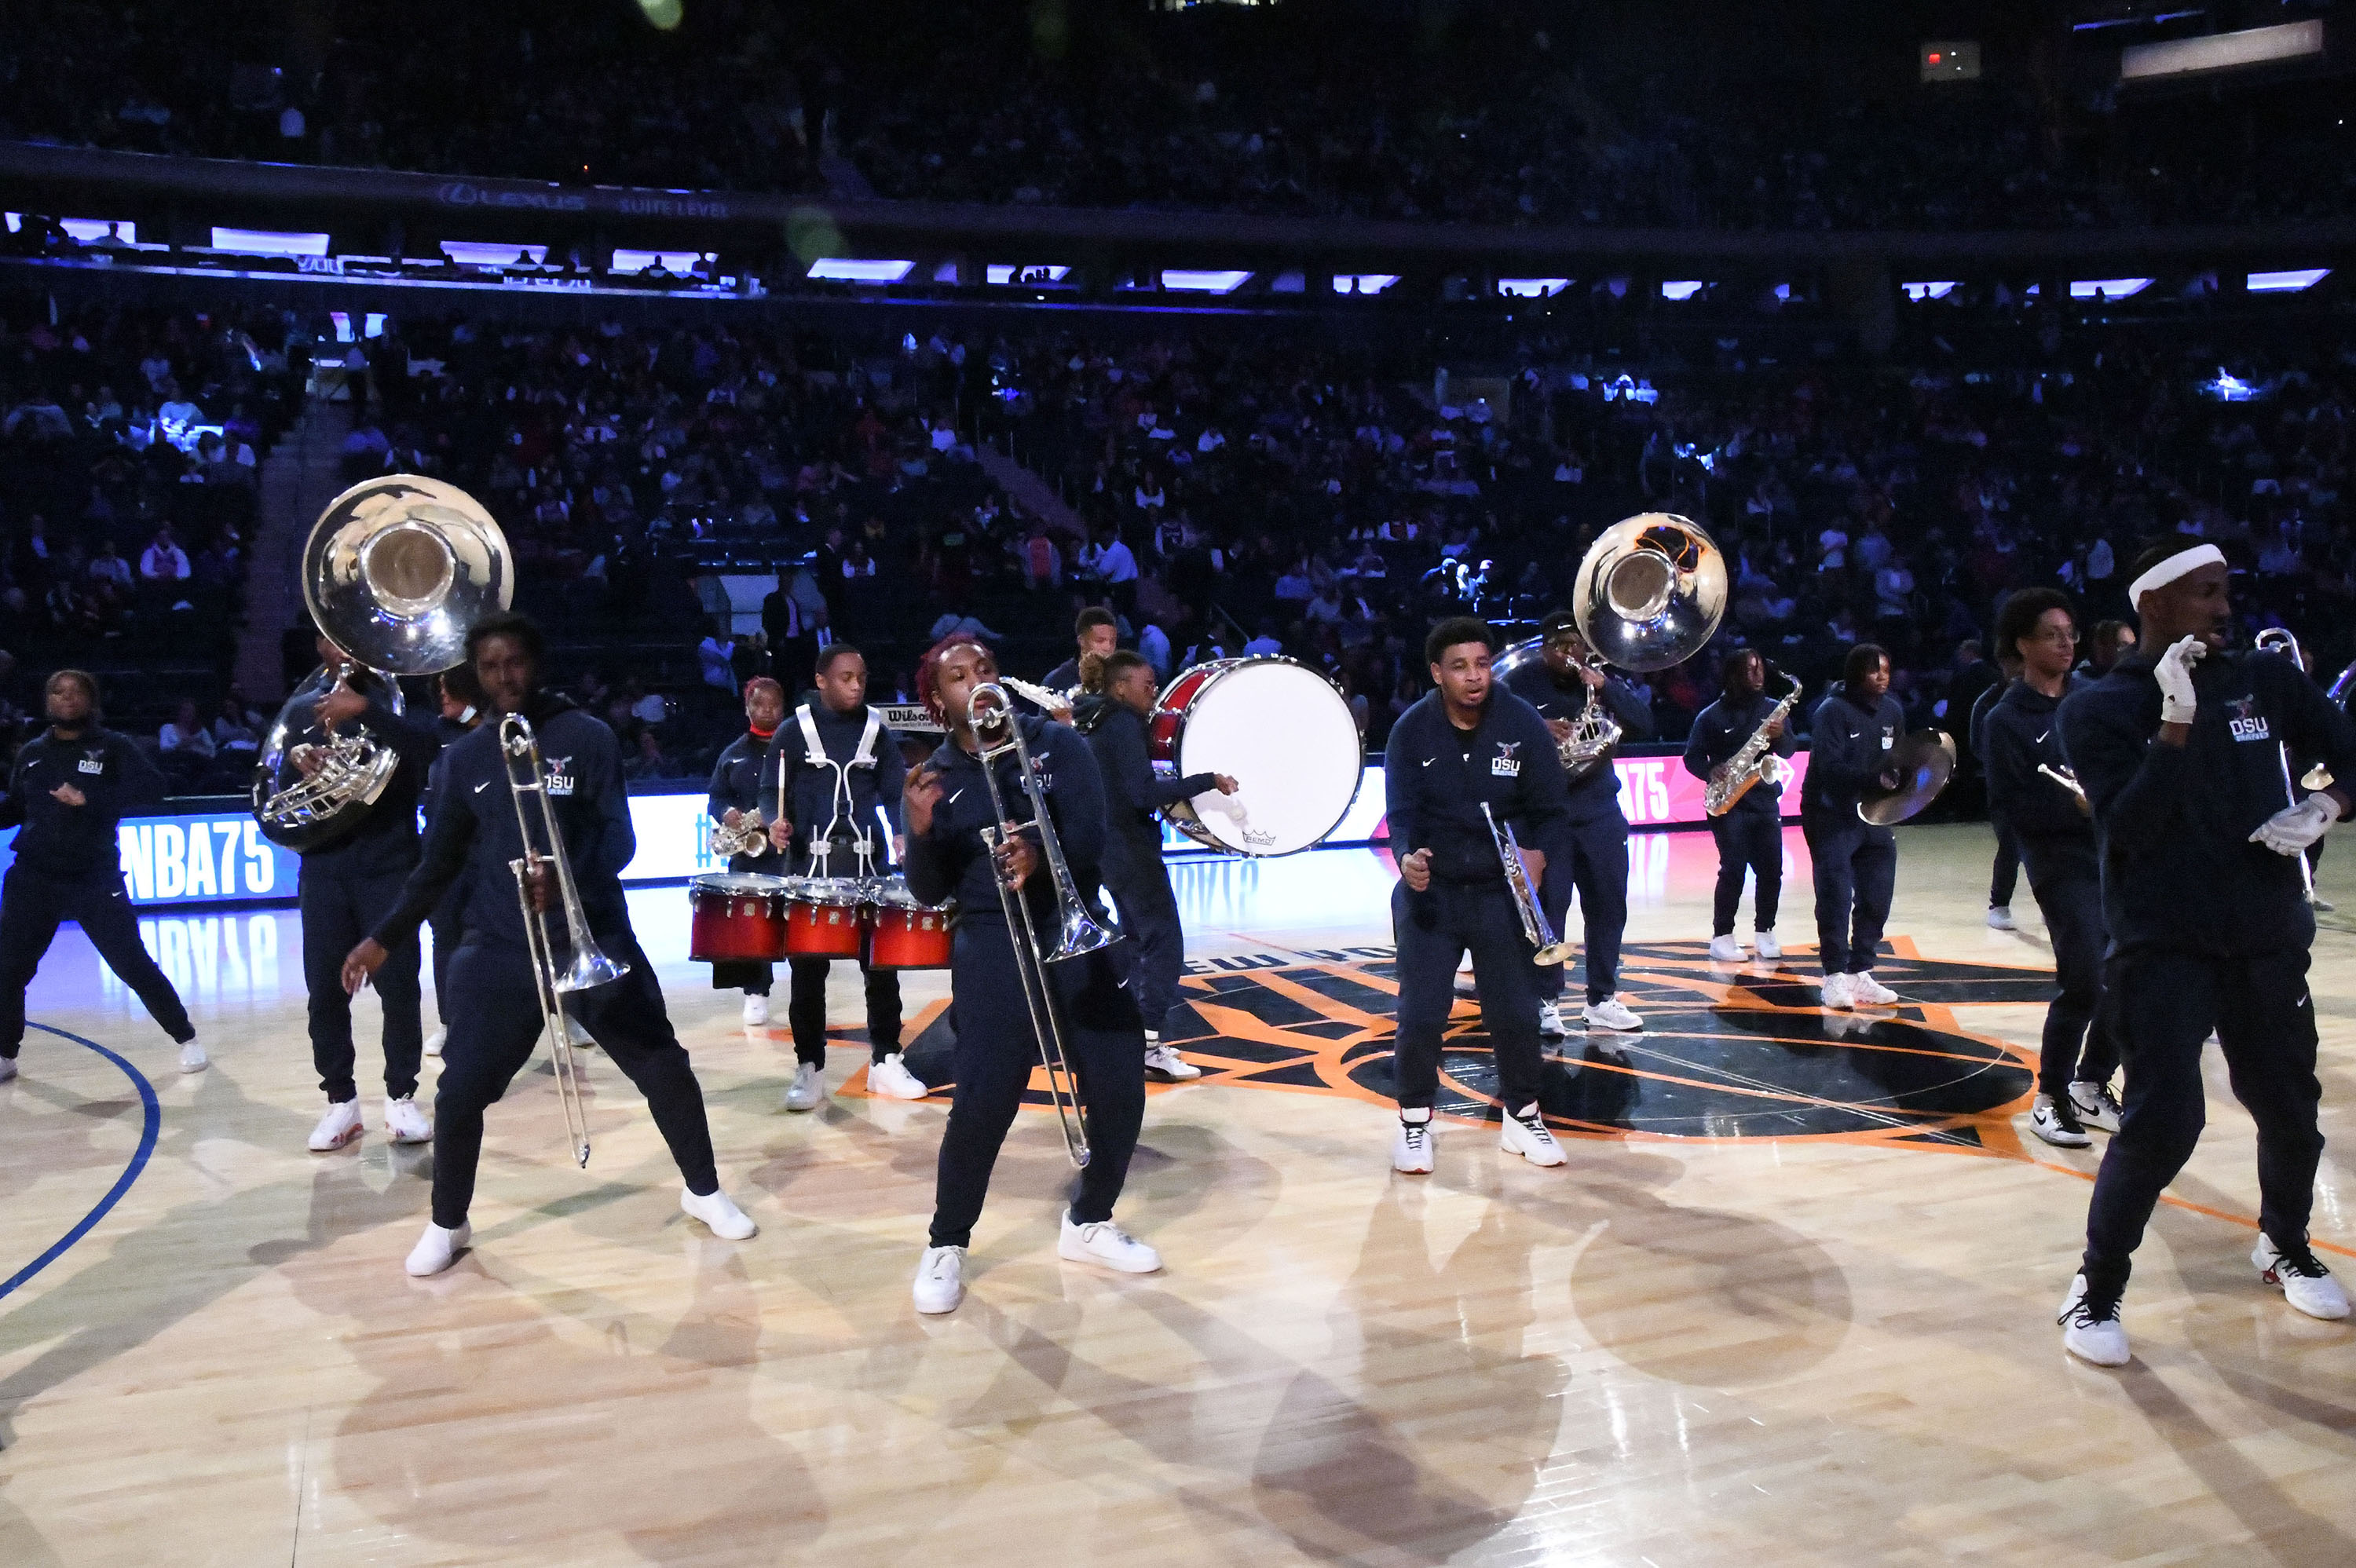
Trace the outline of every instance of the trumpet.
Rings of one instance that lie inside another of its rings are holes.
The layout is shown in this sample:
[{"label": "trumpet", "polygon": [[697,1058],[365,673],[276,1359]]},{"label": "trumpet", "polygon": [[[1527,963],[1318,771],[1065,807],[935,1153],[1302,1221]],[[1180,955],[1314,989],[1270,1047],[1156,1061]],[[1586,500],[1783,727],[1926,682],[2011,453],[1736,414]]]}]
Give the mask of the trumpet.
[{"label": "trumpet", "polygon": [[1532,962],[1543,967],[1567,963],[1575,952],[1574,944],[1558,939],[1542,909],[1511,824],[1501,824],[1485,800],[1480,805],[1505,873],[1506,879],[1526,937],[1537,950]]},{"label": "trumpet", "polygon": [[[1012,943],[1016,968],[1041,1055],[1049,1097],[1056,1111],[1068,1157],[1076,1168],[1085,1169],[1091,1157],[1084,1109],[1069,1058],[1065,1029],[1046,966],[1108,947],[1124,935],[1117,921],[1091,911],[1081,896],[1067,865],[1006,687],[994,681],[977,686],[970,694],[969,710],[997,825],[982,833],[992,854],[1022,830],[1035,829],[1043,861],[1050,873],[1058,912],[1058,929],[1054,947],[1046,946],[1026,898],[1001,875],[994,879],[1011,938],[1019,927],[1021,936]],[[1031,813],[1029,821],[1014,821],[994,770],[997,759],[1012,755]]]},{"label": "trumpet", "polygon": [[[590,932],[548,791],[533,727],[522,715],[510,713],[499,720],[498,741],[519,830],[522,856],[509,862],[517,882],[525,933],[570,1146],[580,1167],[588,1165],[590,1146],[578,1064],[573,1050],[563,1008],[564,995],[600,987],[629,974],[630,965],[609,958],[597,947]],[[532,880],[544,869],[555,879],[572,956],[561,969],[547,916],[533,905]],[[526,796],[538,796],[538,820],[545,848],[536,844],[533,815],[527,807]]]},{"label": "trumpet", "polygon": [[2057,768],[2050,764],[2040,763],[2037,772],[2053,780],[2070,792],[2082,813],[2091,814],[2091,803],[2083,786],[2074,775],[2074,771],[2066,767]]}]

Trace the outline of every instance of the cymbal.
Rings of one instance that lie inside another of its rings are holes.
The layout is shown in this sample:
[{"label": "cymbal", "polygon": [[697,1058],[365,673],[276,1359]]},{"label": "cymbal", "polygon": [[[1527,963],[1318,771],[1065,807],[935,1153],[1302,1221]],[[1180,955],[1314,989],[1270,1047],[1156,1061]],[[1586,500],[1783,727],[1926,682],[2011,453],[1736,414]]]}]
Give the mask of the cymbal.
[{"label": "cymbal", "polygon": [[1858,807],[1860,817],[1872,825],[1890,826],[1910,819],[1932,803],[1952,777],[1957,759],[1954,740],[1943,732],[1930,730],[1907,736],[1895,748],[1892,764],[1900,777],[1895,789],[1868,788]]}]

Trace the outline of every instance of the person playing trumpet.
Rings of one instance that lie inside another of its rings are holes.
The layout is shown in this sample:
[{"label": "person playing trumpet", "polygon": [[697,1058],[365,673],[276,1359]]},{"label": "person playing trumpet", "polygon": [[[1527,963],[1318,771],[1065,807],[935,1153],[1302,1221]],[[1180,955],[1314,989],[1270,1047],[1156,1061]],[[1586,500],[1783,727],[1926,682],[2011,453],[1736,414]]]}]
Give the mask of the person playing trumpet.
[{"label": "person playing trumpet", "polygon": [[[1443,1030],[1454,1005],[1457,965],[1469,950],[1504,1108],[1499,1147],[1542,1167],[1565,1163],[1537,1104],[1543,1061],[1538,1027],[1538,970],[1484,805],[1525,843],[1546,843],[1565,819],[1565,783],[1554,736],[1537,709],[1492,678],[1492,630],[1482,621],[1461,617],[1442,621],[1427,637],[1426,655],[1435,688],[1408,708],[1393,726],[1384,760],[1388,833],[1401,878],[1390,899],[1399,975],[1393,1064],[1399,1119],[1393,1139],[1393,1168],[1427,1174],[1434,1168],[1432,1113],[1438,1092]],[[1523,856],[1531,886],[1541,884],[1547,864],[1544,851],[1531,848]]]},{"label": "person playing trumpet", "polygon": [[[486,1109],[499,1100],[545,1031],[512,862],[528,853],[497,723],[487,723],[448,748],[420,860],[398,903],[348,955],[341,971],[347,992],[355,992],[385,965],[392,949],[411,940],[446,890],[464,876],[470,886],[465,938],[449,968],[455,1003],[437,1092],[432,1218],[404,1266],[412,1276],[440,1274],[466,1245]],[[466,636],[468,656],[493,712],[520,714],[534,726],[548,798],[592,936],[601,950],[629,967],[623,978],[569,997],[602,1049],[641,1092],[683,1178],[680,1209],[726,1240],[748,1239],[757,1228],[720,1188],[701,1086],[667,1017],[654,968],[634,937],[618,874],[637,850],[613,731],[539,684],[545,644],[537,626],[521,615],[500,613],[476,623]],[[555,877],[544,862],[527,885],[532,907],[544,912],[556,905]]]},{"label": "person playing trumpet", "polygon": [[2048,929],[2060,989],[2046,1016],[2031,1131],[2056,1147],[2085,1147],[2092,1142],[2087,1126],[2115,1134],[2119,1111],[2108,1083],[2117,1065],[2117,1049],[2104,1019],[2101,968],[2107,940],[2094,827],[2083,795],[2072,789],[2056,715],[2072,692],[2092,684],[2071,674],[2077,649],[2076,626],[2066,597],[2055,588],[2033,587],[2008,595],[1997,620],[1997,651],[2021,672],[1987,712],[1983,737],[1990,812],[2010,825],[2031,890]]},{"label": "person playing trumpet", "polygon": [[[958,898],[951,976],[955,1024],[954,1098],[939,1151],[934,1215],[912,1289],[916,1310],[931,1315],[953,1311],[963,1299],[968,1250],[997,1157],[1044,1051],[1030,1018],[1013,944],[1030,938],[1007,922],[1000,879],[1030,905],[1033,925],[1050,936],[1063,925],[1055,880],[1047,872],[1016,760],[1011,752],[984,762],[969,704],[976,688],[1000,678],[994,656],[971,638],[953,635],[925,654],[917,671],[918,697],[949,731],[946,742],[906,777],[902,802],[908,891],[926,904]],[[1060,1220],[1059,1257],[1127,1273],[1151,1273],[1162,1267],[1158,1252],[1125,1233],[1111,1219],[1141,1126],[1145,1095],[1145,1033],[1126,964],[1101,949],[1039,968],[1065,1023],[1090,1149]],[[1106,827],[1105,795],[1088,742],[1071,726],[1009,711],[1002,721],[1019,725],[1066,864],[1078,890],[1098,887]],[[1001,827],[984,766],[1018,827],[992,848],[983,833]]]}]

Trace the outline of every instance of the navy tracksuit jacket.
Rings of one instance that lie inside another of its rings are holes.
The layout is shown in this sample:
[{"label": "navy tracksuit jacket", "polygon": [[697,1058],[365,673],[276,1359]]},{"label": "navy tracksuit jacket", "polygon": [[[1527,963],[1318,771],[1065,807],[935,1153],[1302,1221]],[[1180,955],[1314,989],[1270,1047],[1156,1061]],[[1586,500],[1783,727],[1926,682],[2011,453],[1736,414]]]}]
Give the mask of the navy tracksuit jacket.
[{"label": "navy tracksuit jacket", "polygon": [[[1778,917],[1783,868],[1781,800],[1783,784],[1762,779],[1751,786],[1727,813],[1709,821],[1719,855],[1719,870],[1713,897],[1713,936],[1732,934],[1746,870],[1756,878],[1754,928],[1761,933],[1772,932]],[[1694,721],[1683,762],[1689,773],[1707,782],[1712,771],[1731,758],[1763,723],[1778,700],[1762,693],[1738,704],[1724,695],[1702,709]],[[1783,732],[1769,749],[1778,757],[1790,758],[1797,749],[1797,737],[1787,718]]]},{"label": "navy tracksuit jacket", "polygon": [[1180,777],[1158,774],[1151,764],[1146,719],[1122,703],[1105,698],[1083,697],[1076,716],[1096,758],[1107,799],[1107,827],[1101,869],[1104,887],[1111,892],[1125,927],[1140,1008],[1148,1029],[1159,1037],[1175,1028],[1169,1017],[1179,1005],[1183,960],[1183,937],[1174,896],[1162,856],[1159,809],[1216,789],[1215,779],[1208,773]]},{"label": "navy tracksuit jacket", "polygon": [[1837,684],[1815,709],[1811,732],[1811,758],[1803,790],[1802,826],[1811,850],[1821,965],[1826,975],[1870,971],[1894,891],[1896,848],[1890,828],[1867,824],[1857,813],[1865,789],[1893,764],[1895,747],[1904,730],[1899,704],[1886,696],[1869,708],[1848,696],[1845,684]]}]

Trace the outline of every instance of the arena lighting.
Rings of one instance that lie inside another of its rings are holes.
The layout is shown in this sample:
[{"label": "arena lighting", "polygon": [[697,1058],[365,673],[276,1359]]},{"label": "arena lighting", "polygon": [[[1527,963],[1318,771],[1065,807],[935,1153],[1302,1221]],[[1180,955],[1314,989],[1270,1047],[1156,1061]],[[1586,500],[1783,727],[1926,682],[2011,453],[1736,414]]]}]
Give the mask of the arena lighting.
[{"label": "arena lighting", "polygon": [[2240,380],[2221,367],[2215,380],[2200,383],[2199,390],[2222,401],[2235,402],[2254,400],[2261,397],[2269,389]]},{"label": "arena lighting", "polygon": [[688,274],[703,257],[697,251],[661,251],[616,249],[612,254],[609,272],[624,275],[640,273],[659,264],[667,272]]},{"label": "arena lighting", "polygon": [[1660,286],[1660,293],[1663,298],[1674,301],[1688,300],[1708,285],[1702,280],[1664,282]]},{"label": "arena lighting", "polygon": [[1955,281],[1907,282],[1901,286],[1908,298],[1912,301],[1937,300],[1946,298],[1957,285]]},{"label": "arena lighting", "polygon": [[2249,293],[2297,292],[2309,288],[2329,274],[2330,269],[2316,268],[2300,270],[2251,272],[2246,275],[2245,287]]},{"label": "arena lighting", "polygon": [[1166,290],[1223,293],[1233,293],[1252,276],[1251,272],[1239,270],[1217,271],[1164,270],[1160,274],[1162,287]]},{"label": "arena lighting", "polygon": [[549,248],[546,244],[521,243],[511,244],[445,240],[439,242],[440,251],[453,261],[467,265],[494,266],[513,264],[520,254],[528,257],[534,265],[543,263]]},{"label": "arena lighting", "polygon": [[2071,298],[2082,300],[2094,298],[2098,292],[2108,300],[2115,301],[2130,297],[2148,287],[2154,280],[2147,278],[2117,278],[2099,280],[2073,281],[2070,286]]},{"label": "arena lighting", "polygon": [[1567,288],[1573,280],[1563,277],[1542,278],[1499,278],[1496,282],[1497,292],[1504,295],[1525,298],[1550,297]]},{"label": "arena lighting", "polygon": [[2324,23],[2317,19],[2196,37],[2128,46],[2121,50],[2120,79],[2123,82],[2183,76],[2320,55],[2324,50]]},{"label": "arena lighting", "polygon": [[916,265],[912,260],[860,260],[820,257],[811,264],[806,275],[810,279],[874,283],[896,283],[905,278]]},{"label": "arena lighting", "polygon": [[1399,274],[1338,274],[1332,279],[1333,291],[1339,294],[1374,295],[1382,293],[1399,281]]},{"label": "arena lighting", "polygon": [[132,221],[67,218],[59,220],[61,228],[77,240],[87,244],[103,241],[112,237],[126,244],[136,244],[136,226]]},{"label": "arena lighting", "polygon": [[1033,264],[993,264],[985,265],[986,283],[994,285],[1012,285],[1016,283],[1061,283],[1072,269],[1065,265]]},{"label": "arena lighting", "polygon": [[212,227],[210,232],[212,250],[247,255],[298,257],[323,257],[327,255],[330,237],[327,233],[304,233]]}]

